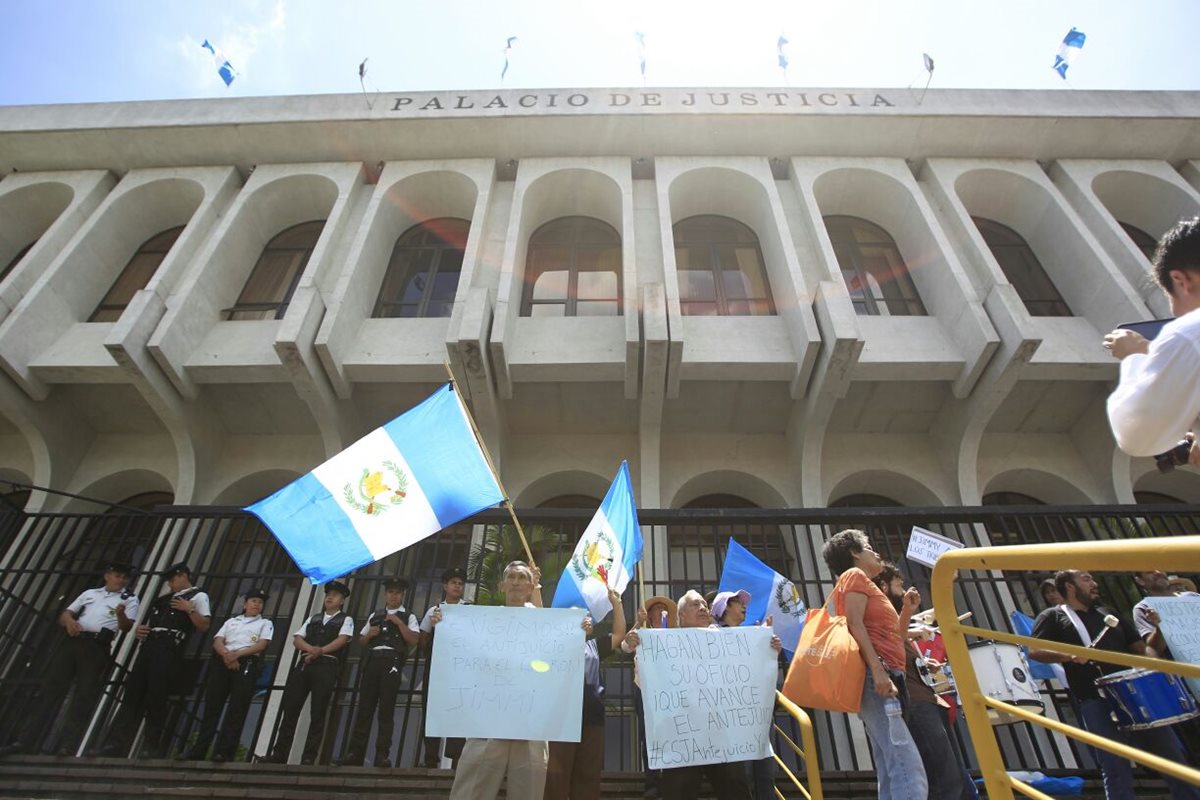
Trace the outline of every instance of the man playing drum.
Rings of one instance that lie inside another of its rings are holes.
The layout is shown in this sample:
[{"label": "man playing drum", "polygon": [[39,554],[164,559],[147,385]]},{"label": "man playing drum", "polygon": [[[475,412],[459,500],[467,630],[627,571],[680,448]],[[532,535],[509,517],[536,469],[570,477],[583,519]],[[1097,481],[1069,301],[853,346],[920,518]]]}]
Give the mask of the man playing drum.
[{"label": "man playing drum", "polygon": [[[1040,614],[1034,624],[1033,637],[1067,644],[1088,646],[1095,649],[1146,655],[1146,645],[1128,620],[1118,618],[1115,626],[1106,625],[1106,617],[1115,615],[1100,604],[1099,586],[1089,573],[1075,570],[1062,570],[1055,575],[1057,588],[1066,601],[1063,605],[1050,607]],[[1122,671],[1122,666],[1069,656],[1049,650],[1030,649],[1030,657],[1046,663],[1063,663],[1070,692],[1078,702],[1083,727],[1092,733],[1114,741],[1119,741],[1176,762],[1186,763],[1179,740],[1168,727],[1155,727],[1139,730],[1121,730],[1112,719],[1113,708],[1100,693],[1095,681],[1105,675]],[[1129,761],[1103,750],[1094,749],[1102,769],[1106,800],[1124,800],[1135,797],[1132,769]],[[1174,800],[1200,800],[1200,789],[1164,775]]]}]

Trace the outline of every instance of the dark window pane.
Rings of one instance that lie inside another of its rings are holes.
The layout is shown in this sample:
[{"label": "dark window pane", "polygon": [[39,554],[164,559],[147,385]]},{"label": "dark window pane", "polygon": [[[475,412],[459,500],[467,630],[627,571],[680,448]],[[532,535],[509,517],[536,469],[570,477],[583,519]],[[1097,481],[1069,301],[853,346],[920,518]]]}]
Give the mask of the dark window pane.
[{"label": "dark window pane", "polygon": [[754,231],[737,220],[713,215],[702,215],[679,221],[673,228],[676,262],[682,313],[686,315],[769,315],[774,313],[764,260]]},{"label": "dark window pane", "polygon": [[1072,313],[1028,244],[1016,231],[992,220],[974,217],[973,220],[1005,276],[1012,285],[1025,304],[1028,312],[1034,316],[1072,316]]},{"label": "dark window pane", "polygon": [[450,316],[457,290],[470,225],[469,221],[455,218],[438,218],[425,221],[408,229],[396,241],[372,316],[378,318],[400,317],[411,318],[422,317],[433,318]]},{"label": "dark window pane", "polygon": [[233,308],[226,310],[228,320],[281,319],[324,227],[325,220],[315,220],[297,225],[282,232],[268,242],[247,281]]},{"label": "dark window pane", "polygon": [[1147,260],[1153,262],[1157,244],[1156,240],[1143,230],[1125,222],[1119,222],[1120,226],[1130,238],[1138,249],[1142,251]]},{"label": "dark window pane", "polygon": [[525,316],[576,316],[617,315],[621,314],[621,276],[622,256],[619,235],[612,227],[600,220],[586,217],[564,217],[542,225],[530,238],[526,260],[524,291],[521,314]]},{"label": "dark window pane", "polygon": [[105,322],[117,320],[137,292],[145,288],[186,226],[179,226],[155,235],[145,242],[135,253],[99,304],[89,319],[92,322]]},{"label": "dark window pane", "polygon": [[882,228],[866,220],[847,216],[831,216],[824,219],[831,243],[856,313],[866,315],[878,315],[885,312],[889,315],[906,316],[927,314],[902,255],[889,234]]}]

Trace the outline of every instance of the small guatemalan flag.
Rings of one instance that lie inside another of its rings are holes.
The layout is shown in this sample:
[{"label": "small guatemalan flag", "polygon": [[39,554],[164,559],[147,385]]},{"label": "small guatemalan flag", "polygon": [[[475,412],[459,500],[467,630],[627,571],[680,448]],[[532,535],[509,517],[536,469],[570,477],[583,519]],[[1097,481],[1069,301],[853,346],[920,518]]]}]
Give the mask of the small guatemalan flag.
[{"label": "small guatemalan flag", "polygon": [[223,52],[212,44],[206,39],[202,45],[203,48],[209,50],[212,54],[219,75],[227,86],[231,85],[237,73]]},{"label": "small guatemalan flag", "polygon": [[599,508],[581,537],[557,585],[552,608],[586,607],[595,622],[600,623],[613,610],[606,591],[610,586],[619,594],[624,592],[642,555],[643,541],[637,516],[627,462],[623,461],[616,476]]},{"label": "small guatemalan flag", "polygon": [[772,618],[774,632],[781,640],[783,649],[790,659],[796,648],[806,615],[806,608],[793,583],[775,571],[730,537],[718,589],[719,592],[746,590],[752,598],[746,610],[744,625],[762,625],[768,617]]},{"label": "small guatemalan flag", "polygon": [[272,495],[246,508],[266,524],[305,575],[316,585],[390,555],[505,499],[474,435],[457,390],[447,383],[422,403],[354,443],[350,447]]},{"label": "small guatemalan flag", "polygon": [[1067,70],[1074,58],[1079,54],[1086,40],[1086,35],[1072,27],[1061,44],[1055,59],[1053,68],[1065,81]]}]

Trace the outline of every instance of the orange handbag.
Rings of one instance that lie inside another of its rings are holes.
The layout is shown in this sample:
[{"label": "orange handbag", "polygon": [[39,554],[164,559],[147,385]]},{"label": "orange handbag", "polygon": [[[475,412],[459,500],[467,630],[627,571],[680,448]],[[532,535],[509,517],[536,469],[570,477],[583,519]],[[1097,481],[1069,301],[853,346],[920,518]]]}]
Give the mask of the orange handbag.
[{"label": "orange handbag", "polygon": [[802,707],[854,713],[859,712],[867,668],[860,654],[860,647],[850,632],[845,615],[840,581],[831,594],[835,612],[839,609],[837,600],[842,599],[842,615],[830,615],[826,605],[808,612],[782,691],[787,698]]}]

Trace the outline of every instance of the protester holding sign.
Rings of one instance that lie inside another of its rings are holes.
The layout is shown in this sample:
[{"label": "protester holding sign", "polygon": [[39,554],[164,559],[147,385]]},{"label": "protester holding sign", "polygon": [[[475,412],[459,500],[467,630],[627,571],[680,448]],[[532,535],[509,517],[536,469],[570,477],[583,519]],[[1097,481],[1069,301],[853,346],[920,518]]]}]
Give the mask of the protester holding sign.
[{"label": "protester holding sign", "polygon": [[[523,740],[468,738],[457,768],[450,796],[451,800],[494,800],[507,777],[506,796],[510,800],[542,800],[546,781],[548,753],[548,742],[544,740]],[[505,567],[500,588],[505,596],[505,606],[509,608],[539,608],[541,604],[540,572],[521,561],[513,561]],[[440,623],[443,615],[440,609],[430,618],[434,627]],[[592,621],[586,616],[583,621],[584,631],[590,635]],[[532,665],[537,669],[551,669],[539,660]]]},{"label": "protester holding sign", "polygon": [[1134,573],[1134,581],[1146,596],[1133,607],[1133,621],[1139,634],[1154,653],[1163,658],[1172,658],[1169,647],[1160,629],[1161,620],[1158,613],[1152,606],[1147,598],[1160,597],[1177,597],[1181,596],[1200,597],[1196,592],[1177,592],[1172,589],[1167,575],[1161,571]]},{"label": "protester holding sign", "polygon": [[899,614],[885,595],[871,580],[881,572],[882,563],[864,532],[849,528],[836,534],[824,545],[823,557],[830,571],[839,577],[833,592],[834,606],[845,615],[849,631],[859,646],[866,668],[859,713],[871,744],[876,767],[879,800],[926,800],[928,789],[924,766],[919,751],[899,712],[907,700],[904,675],[907,619],[919,603],[919,595],[914,588],[905,593]]},{"label": "protester holding sign", "polygon": [[549,758],[544,800],[597,800],[600,796],[600,774],[604,764],[605,722],[604,688],[601,682],[601,662],[619,647],[626,633],[626,622],[620,594],[610,587],[608,591],[608,599],[613,615],[611,635],[587,640],[584,645],[584,684],[581,735],[579,743],[553,741],[549,742]]},{"label": "protester holding sign", "polygon": [[[652,768],[662,768],[659,786],[663,800],[693,800],[699,795],[701,779],[706,776],[719,800],[750,800],[743,762],[770,752],[768,734],[771,718],[780,640],[764,627],[718,630],[703,596],[690,590],[678,602],[680,632],[652,628],[628,633],[625,642],[638,653],[638,667],[646,700],[648,760]],[[702,638],[687,629],[708,629]],[[743,758],[728,760],[731,753]]]}]

